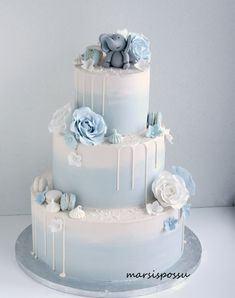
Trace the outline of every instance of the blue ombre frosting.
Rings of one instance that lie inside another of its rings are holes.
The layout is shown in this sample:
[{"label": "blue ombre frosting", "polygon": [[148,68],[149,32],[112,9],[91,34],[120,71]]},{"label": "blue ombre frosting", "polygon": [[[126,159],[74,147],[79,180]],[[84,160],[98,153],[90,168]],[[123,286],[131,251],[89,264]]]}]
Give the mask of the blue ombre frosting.
[{"label": "blue ombre frosting", "polygon": [[[152,182],[159,173],[164,169],[165,153],[165,145],[163,136],[158,138],[160,139],[147,141],[147,154],[145,150],[145,144],[139,144],[137,140],[134,146],[134,162],[132,165],[133,157],[133,146],[126,143],[125,138],[122,144],[115,144],[105,143],[95,146],[89,147],[82,144],[78,145],[78,152],[82,157],[82,163],[79,167],[71,166],[68,162],[68,155],[70,152],[61,135],[54,135],[53,150],[53,184],[55,189],[59,189],[63,192],[76,194],[78,199],[78,203],[85,208],[122,208],[136,206],[144,207],[145,199],[149,201],[153,200],[153,195],[151,189]],[[147,183],[147,199],[145,196],[145,165],[146,155],[147,157],[147,165],[148,169],[146,181]]]},{"label": "blue ombre frosting", "polygon": [[77,141],[72,133],[65,133],[64,137],[65,143],[70,149],[75,150],[77,147]]},{"label": "blue ombre frosting", "polygon": [[90,107],[91,110],[98,114],[102,115],[107,126],[107,136],[111,135],[114,128],[122,135],[137,133],[141,133],[146,127],[146,119],[149,107],[149,68],[142,71],[138,71],[134,69],[125,70],[119,69],[114,71],[110,69],[103,71],[94,70],[93,72],[84,70],[82,67],[77,67],[77,77],[79,78],[77,94],[76,107]]}]

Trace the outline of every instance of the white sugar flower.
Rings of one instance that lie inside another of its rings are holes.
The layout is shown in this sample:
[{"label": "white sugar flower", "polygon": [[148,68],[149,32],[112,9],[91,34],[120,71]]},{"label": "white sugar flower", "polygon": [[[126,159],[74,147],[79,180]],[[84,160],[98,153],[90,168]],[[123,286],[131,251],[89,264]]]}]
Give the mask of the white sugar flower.
[{"label": "white sugar flower", "polygon": [[69,165],[79,167],[81,167],[82,163],[82,159],[80,155],[79,155],[75,152],[70,152],[68,155],[68,161]]},{"label": "white sugar flower", "polygon": [[172,144],[173,142],[173,137],[170,133],[170,129],[166,129],[165,126],[162,126],[161,128],[161,132],[163,136],[165,136],[168,141],[168,142]]},{"label": "white sugar flower", "polygon": [[135,67],[140,70],[143,71],[148,67],[149,67],[149,62],[143,59],[138,60],[135,64]]},{"label": "white sugar flower", "polygon": [[66,129],[66,123],[68,119],[71,114],[72,110],[71,104],[69,103],[57,110],[56,111],[53,115],[48,127],[50,133],[64,133]]},{"label": "white sugar flower", "polygon": [[167,171],[163,171],[158,177],[159,178],[155,179],[152,185],[152,190],[156,199],[157,199],[160,204],[164,207],[171,207],[175,209],[180,209],[186,203],[189,198],[189,193],[187,189],[184,181],[180,176],[171,174],[171,173]]},{"label": "white sugar flower", "polygon": [[155,202],[146,204],[146,210],[149,215],[154,215],[163,211],[163,207],[157,202],[159,201],[153,201]]},{"label": "white sugar flower", "polygon": [[48,226],[49,228],[52,233],[56,233],[62,230],[63,222],[63,220],[59,218],[53,218],[51,222]]},{"label": "white sugar flower", "polygon": [[93,71],[94,67],[95,63],[94,65],[94,60],[90,58],[86,60],[81,60],[82,66],[82,68],[90,71]]}]

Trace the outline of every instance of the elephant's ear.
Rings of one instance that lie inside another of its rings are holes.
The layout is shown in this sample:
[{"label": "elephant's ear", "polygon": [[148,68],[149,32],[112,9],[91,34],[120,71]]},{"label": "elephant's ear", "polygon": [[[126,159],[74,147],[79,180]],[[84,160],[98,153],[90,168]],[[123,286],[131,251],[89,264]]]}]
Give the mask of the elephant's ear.
[{"label": "elephant's ear", "polygon": [[99,40],[101,45],[101,49],[106,53],[108,53],[110,51],[107,41],[107,39],[111,37],[109,34],[102,34],[99,36]]},{"label": "elephant's ear", "polygon": [[128,53],[129,49],[130,49],[131,41],[131,35],[129,35],[127,39],[127,43],[126,47],[124,51],[124,53]]}]

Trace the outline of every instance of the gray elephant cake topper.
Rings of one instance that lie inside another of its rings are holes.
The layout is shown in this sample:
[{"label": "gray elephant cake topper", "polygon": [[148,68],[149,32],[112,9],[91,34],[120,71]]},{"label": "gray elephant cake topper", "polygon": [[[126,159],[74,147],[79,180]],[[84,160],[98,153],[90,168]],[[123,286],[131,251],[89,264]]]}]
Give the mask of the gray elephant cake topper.
[{"label": "gray elephant cake topper", "polygon": [[151,60],[150,44],[149,40],[142,34],[134,33],[130,33],[125,29],[123,30],[119,30],[115,33],[109,34],[104,33],[99,36],[100,45],[92,46],[88,46],[83,54],[75,61],[75,65],[81,65],[85,69],[90,71],[101,69],[103,68],[101,67],[110,68],[108,67],[127,69],[132,65],[134,65],[136,69],[143,70],[149,66],[150,58]]},{"label": "gray elephant cake topper", "polygon": [[114,34],[101,34],[99,37],[101,48],[106,54],[106,56],[103,63],[103,67],[107,67],[105,68],[111,67],[127,69],[130,67],[130,58],[129,51],[131,43],[131,35],[128,36],[127,39],[122,35],[117,33],[112,33]]}]

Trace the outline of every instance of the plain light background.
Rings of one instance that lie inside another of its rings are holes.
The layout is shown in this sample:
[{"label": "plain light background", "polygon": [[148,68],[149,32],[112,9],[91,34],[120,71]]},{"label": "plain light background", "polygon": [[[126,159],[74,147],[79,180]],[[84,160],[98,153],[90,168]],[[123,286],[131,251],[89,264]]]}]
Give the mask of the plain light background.
[{"label": "plain light background", "polygon": [[74,93],[73,59],[88,45],[96,42],[100,33],[126,28],[132,31],[144,33],[151,41],[152,58],[151,73],[150,109],[154,111],[162,111],[166,125],[171,128],[174,138],[174,145],[167,147],[167,168],[172,164],[185,166],[193,173],[197,186],[197,194],[193,201],[193,206],[230,206],[234,204],[235,196],[235,106],[234,98],[235,90],[235,26],[234,22],[235,8],[235,1],[221,0],[180,0],[174,1],[140,0],[101,0],[64,0],[4,1],[0,0],[0,183],[0,214],[30,214],[30,186],[34,177],[51,167],[51,138],[47,129],[52,113],[59,107],[73,99]]}]

